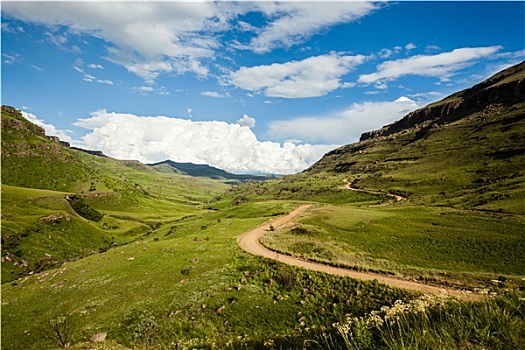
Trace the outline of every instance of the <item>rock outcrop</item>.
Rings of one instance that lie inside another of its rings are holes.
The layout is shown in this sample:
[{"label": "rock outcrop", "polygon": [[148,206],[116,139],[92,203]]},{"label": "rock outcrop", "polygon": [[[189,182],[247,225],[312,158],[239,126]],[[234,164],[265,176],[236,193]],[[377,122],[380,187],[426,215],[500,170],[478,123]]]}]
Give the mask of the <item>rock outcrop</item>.
[{"label": "rock outcrop", "polygon": [[431,124],[443,125],[460,119],[479,110],[485,109],[487,105],[496,104],[506,105],[515,103],[518,99],[525,101],[525,61],[517,65],[509,68],[470,88],[454,94],[442,100],[412,112],[400,120],[377,130],[363,133],[360,138],[360,142],[382,136],[386,136],[406,130],[421,126],[427,126]]}]

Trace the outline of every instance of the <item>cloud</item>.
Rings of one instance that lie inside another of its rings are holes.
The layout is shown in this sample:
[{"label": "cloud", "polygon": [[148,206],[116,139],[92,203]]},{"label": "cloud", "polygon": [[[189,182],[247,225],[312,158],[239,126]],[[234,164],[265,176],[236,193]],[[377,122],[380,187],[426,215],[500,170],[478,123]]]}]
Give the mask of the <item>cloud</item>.
[{"label": "cloud", "polygon": [[153,87],[149,86],[142,86],[138,87],[134,87],[133,89],[134,91],[139,93],[143,95],[148,95],[149,92],[153,92],[154,91]]},{"label": "cloud", "polygon": [[436,45],[427,45],[425,49],[425,51],[429,53],[432,52],[438,51],[442,48]]},{"label": "cloud", "polygon": [[169,159],[180,162],[206,163],[236,173],[273,173],[288,174],[303,170],[319,159],[325,153],[336,146],[330,145],[312,145],[306,144],[296,145],[291,142],[278,143],[258,140],[254,133],[246,126],[217,121],[196,122],[189,120],[160,116],[150,117],[119,113],[112,113],[102,110],[92,114],[90,118],[78,120],[75,125],[90,130],[77,146],[104,151],[107,155],[120,159],[135,159],[145,163],[150,163]]},{"label": "cloud", "polygon": [[[226,28],[226,20],[236,15],[228,10],[236,5],[225,4],[217,5],[210,2],[181,2],[177,3],[163,2],[55,2],[51,3],[39,2],[32,3],[14,2],[1,7],[2,12],[11,17],[44,25],[66,33],[88,35],[104,40],[109,44],[107,59],[124,66],[130,71],[148,80],[156,78],[159,74],[174,72],[179,73],[192,72],[198,75],[206,75],[207,71],[200,61],[205,58],[213,58],[213,51],[221,45],[214,34]],[[49,40],[58,44],[66,42],[66,36],[61,33],[48,33]]]},{"label": "cloud", "polygon": [[227,94],[221,94],[217,92],[213,91],[203,91],[205,92],[201,92],[201,95],[209,97],[218,98],[224,98],[228,96]]},{"label": "cloud", "polygon": [[408,43],[410,44],[405,45],[405,50],[409,51],[414,49],[418,47],[413,43]]},{"label": "cloud", "polygon": [[22,61],[21,55],[17,54],[11,55],[5,54],[7,53],[2,53],[2,55],[4,58],[4,60],[2,62],[5,64],[11,64],[18,63]]},{"label": "cloud", "polygon": [[362,132],[377,129],[398,120],[411,111],[419,107],[417,104],[407,97],[401,97],[394,101],[356,103],[346,109],[330,115],[312,116],[301,117],[289,120],[274,121],[270,125],[268,134],[273,138],[280,139],[299,139],[313,143],[321,142],[335,144],[347,144],[358,140]]},{"label": "cloud", "polygon": [[[161,74],[183,74],[190,73],[206,78],[210,73],[207,65],[215,59],[219,50],[236,46],[262,53],[280,47],[289,47],[307,39],[319,31],[341,23],[357,20],[380,6],[374,2],[345,2],[325,4],[309,2],[232,2],[228,1],[134,2],[7,2],[2,4],[2,15],[47,26],[48,40],[58,45],[64,45],[70,35],[88,35],[107,42],[107,54],[105,59],[125,67],[128,71],[141,77],[151,86]],[[258,27],[239,19],[248,13],[260,13],[264,18],[263,24],[258,23]],[[228,32],[233,33],[230,40],[226,42],[221,34]],[[249,42],[242,44],[237,41],[247,37]],[[10,29],[2,25],[3,30]],[[246,35],[247,31],[255,35]]]},{"label": "cloud", "polygon": [[112,85],[114,84],[113,81],[109,80],[100,79],[93,75],[85,73],[83,69],[77,66],[74,66],[73,69],[83,75],[83,81],[90,82],[95,82],[103,84]]},{"label": "cloud", "polygon": [[256,121],[254,118],[250,117],[246,114],[244,114],[243,117],[238,120],[237,123],[238,124],[242,126],[246,126],[250,128],[252,128],[255,126],[256,122]]},{"label": "cloud", "polygon": [[388,49],[384,48],[386,49],[381,49],[378,54],[379,57],[382,58],[388,58],[395,52],[392,50]]},{"label": "cloud", "polygon": [[57,129],[54,125],[46,123],[35,115],[22,110],[21,113],[24,118],[37,125],[41,127],[45,130],[45,134],[48,136],[54,136],[59,137],[60,140],[68,142],[74,142],[69,135],[73,131],[67,130],[63,130]]},{"label": "cloud", "polygon": [[434,101],[440,98],[444,97],[444,94],[440,92],[434,91],[428,91],[430,92],[425,92],[409,94],[408,96],[417,100],[418,101]]},{"label": "cloud", "polygon": [[301,98],[322,96],[342,86],[340,78],[365,61],[366,57],[362,55],[350,56],[342,56],[336,53],[331,53],[326,55],[316,56],[305,59],[301,61],[295,61],[250,67],[242,67],[238,70],[230,74],[229,78],[231,84],[246,90],[258,92],[262,92],[267,96],[273,97],[294,98]]},{"label": "cloud", "polygon": [[98,64],[90,64],[89,63],[88,68],[93,69],[104,69],[102,65]]},{"label": "cloud", "polygon": [[55,34],[48,32],[47,31],[46,35],[49,41],[54,44],[58,46],[61,46],[67,42],[67,40],[66,36],[58,34]]},{"label": "cloud", "polygon": [[262,11],[271,20],[245,47],[257,53],[265,53],[277,48],[288,48],[309,38],[314,34],[324,29],[337,24],[354,21],[370,13],[380,7],[376,3],[360,1],[342,2],[330,2],[328,5],[321,2],[300,2],[291,1],[278,3],[270,2],[263,2],[258,5]]},{"label": "cloud", "polygon": [[475,63],[476,60],[495,54],[502,46],[492,46],[490,47],[464,48],[456,49],[452,51],[433,55],[417,55],[409,58],[383,62],[377,68],[375,73],[360,75],[358,82],[367,84],[376,82],[383,79],[390,80],[394,80],[402,76],[411,75],[415,75],[431,77],[437,77],[442,81],[446,81],[459,70]]}]

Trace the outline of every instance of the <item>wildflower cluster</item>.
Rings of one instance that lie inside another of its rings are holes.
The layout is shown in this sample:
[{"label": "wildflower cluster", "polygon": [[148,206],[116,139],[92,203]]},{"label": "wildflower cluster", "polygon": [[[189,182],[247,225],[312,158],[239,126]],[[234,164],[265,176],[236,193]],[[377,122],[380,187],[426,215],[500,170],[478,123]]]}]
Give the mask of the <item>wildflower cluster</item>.
[{"label": "wildflower cluster", "polygon": [[332,324],[342,333],[347,333],[353,324],[363,323],[371,327],[381,327],[386,322],[394,322],[399,320],[402,316],[409,313],[414,314],[423,313],[432,308],[443,306],[452,300],[444,293],[438,295],[430,294],[425,294],[419,298],[412,300],[406,303],[401,300],[396,300],[392,307],[384,306],[379,310],[372,311],[366,316],[357,318],[350,315],[346,315],[346,322]]},{"label": "wildflower cluster", "polygon": [[442,307],[452,300],[445,294],[434,295],[432,294],[426,294],[418,298],[405,303],[401,300],[396,300],[392,306],[384,306],[379,310],[375,310],[362,317],[357,317],[347,314],[344,322],[334,323],[333,325],[342,337],[348,349],[356,349],[365,348],[372,341],[373,329],[377,330],[384,326],[391,326],[411,315],[423,314],[428,310],[438,307]]}]

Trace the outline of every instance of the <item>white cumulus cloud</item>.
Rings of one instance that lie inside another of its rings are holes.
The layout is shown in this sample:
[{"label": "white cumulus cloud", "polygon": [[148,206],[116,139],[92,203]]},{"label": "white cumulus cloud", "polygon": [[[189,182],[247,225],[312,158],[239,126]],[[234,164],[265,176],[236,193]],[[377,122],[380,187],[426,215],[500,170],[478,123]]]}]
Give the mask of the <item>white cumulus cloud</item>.
[{"label": "white cumulus cloud", "polygon": [[256,121],[254,118],[250,117],[246,114],[244,114],[242,118],[240,118],[237,122],[239,125],[246,126],[250,128],[252,128],[255,126],[256,122]]},{"label": "white cumulus cloud", "polygon": [[103,66],[99,64],[90,64],[89,63],[88,68],[93,69],[103,69]]},{"label": "white cumulus cloud", "polygon": [[408,51],[412,50],[418,47],[413,43],[407,43],[409,44],[405,45],[405,49]]},{"label": "white cumulus cloud", "polygon": [[329,115],[300,117],[296,119],[275,121],[270,124],[269,133],[271,137],[279,139],[294,138],[313,143],[322,142],[336,144],[346,144],[354,142],[358,140],[362,132],[377,129],[398,120],[411,111],[417,109],[418,105],[412,100],[404,96],[394,101],[355,103],[348,108],[336,113]]},{"label": "white cumulus cloud", "polygon": [[310,57],[301,61],[294,61],[249,67],[242,67],[236,71],[231,73],[229,77],[231,84],[246,90],[257,92],[261,91],[268,97],[301,98],[322,96],[341,87],[348,87],[342,83],[340,78],[365,61],[366,57],[362,55],[350,56],[343,56],[335,53],[325,55]]},{"label": "white cumulus cloud", "polygon": [[12,17],[54,27],[67,28],[69,33],[88,35],[102,39],[108,43],[108,59],[126,67],[129,71],[138,75],[150,82],[163,73],[181,73],[191,72],[204,77],[208,71],[200,60],[213,57],[213,51],[221,45],[214,34],[227,28],[226,21],[237,14],[228,10],[236,5],[225,4],[218,6],[210,2],[35,2],[31,3],[15,2],[2,6],[2,12]]},{"label": "white cumulus cloud", "polygon": [[375,73],[361,75],[358,80],[360,83],[374,83],[382,79],[393,80],[406,75],[415,75],[440,78],[442,81],[446,81],[456,72],[472,64],[477,60],[494,54],[501,49],[501,46],[492,46],[490,47],[464,48],[459,48],[452,51],[433,55],[416,55],[409,58],[383,62],[377,68]]},{"label": "white cumulus cloud", "polygon": [[278,143],[258,140],[254,133],[246,126],[217,121],[196,122],[189,120],[160,116],[150,117],[119,113],[112,113],[102,110],[92,114],[90,118],[78,120],[75,125],[90,130],[83,138],[80,146],[103,151],[107,155],[120,159],[135,159],[145,163],[150,163],[169,159],[180,162],[206,163],[236,173],[273,173],[288,174],[303,170],[321,158],[323,154],[335,147],[334,145],[313,145],[305,144],[297,145],[291,142]]},{"label": "white cumulus cloud", "polygon": [[[191,73],[201,77],[209,76],[208,64],[215,59],[218,51],[231,47],[241,47],[262,53],[280,47],[288,47],[306,40],[317,32],[337,24],[357,20],[379,7],[376,2],[348,1],[327,4],[308,2],[287,2],[179,1],[147,1],[141,2],[109,1],[79,2],[75,1],[51,2],[42,1],[30,2],[13,1],[2,3],[2,15],[43,25],[50,28],[49,39],[62,46],[70,35],[85,35],[104,40],[107,44],[107,54],[104,58],[123,66],[129,71],[141,77],[151,86],[161,74],[180,74]],[[239,30],[254,32],[247,43],[239,43],[236,36],[229,41],[223,41],[223,33]],[[239,18],[248,13],[259,13],[265,20],[257,26],[243,22]]]}]

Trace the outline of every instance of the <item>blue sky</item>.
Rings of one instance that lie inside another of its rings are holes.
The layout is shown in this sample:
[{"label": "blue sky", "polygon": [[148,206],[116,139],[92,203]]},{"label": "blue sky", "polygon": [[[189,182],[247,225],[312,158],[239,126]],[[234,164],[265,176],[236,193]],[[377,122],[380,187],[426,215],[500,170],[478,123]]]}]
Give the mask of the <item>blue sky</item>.
[{"label": "blue sky", "polygon": [[47,132],[80,147],[100,150],[115,158],[136,159],[146,163],[170,159],[183,162],[206,163],[237,173],[252,172],[290,173],[303,170],[332,148],[357,141],[362,132],[375,129],[399,119],[410,111],[477,83],[504,68],[524,60],[525,14],[523,2],[281,2],[33,2],[8,1],[2,4],[2,103],[23,110],[26,117],[45,127]]}]

